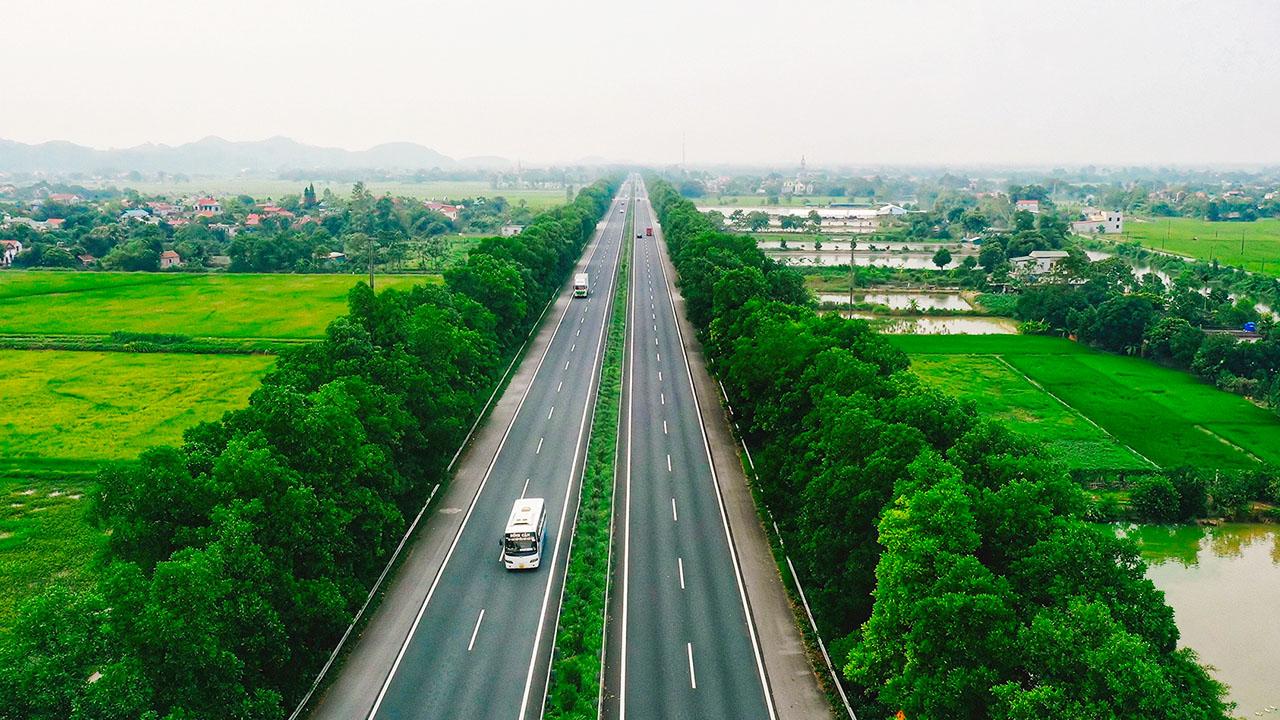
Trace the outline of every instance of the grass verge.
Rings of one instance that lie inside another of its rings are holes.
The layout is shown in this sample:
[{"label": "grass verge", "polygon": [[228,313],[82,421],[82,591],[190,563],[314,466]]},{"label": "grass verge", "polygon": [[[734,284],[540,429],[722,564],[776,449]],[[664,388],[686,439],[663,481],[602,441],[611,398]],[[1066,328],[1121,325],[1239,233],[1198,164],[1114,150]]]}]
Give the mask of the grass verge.
[{"label": "grass verge", "polygon": [[628,291],[627,283],[634,216],[629,212],[617,271],[619,277],[607,334],[600,384],[585,463],[579,507],[552,661],[544,717],[553,720],[590,720],[597,717],[601,671],[614,480],[615,476]]}]

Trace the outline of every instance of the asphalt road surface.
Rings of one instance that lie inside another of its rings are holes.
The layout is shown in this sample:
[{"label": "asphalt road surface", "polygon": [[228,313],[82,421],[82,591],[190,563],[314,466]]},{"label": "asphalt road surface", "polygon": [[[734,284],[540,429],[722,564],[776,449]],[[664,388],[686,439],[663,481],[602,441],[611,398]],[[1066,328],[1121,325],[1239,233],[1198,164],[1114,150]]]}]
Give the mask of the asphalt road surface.
[{"label": "asphalt road surface", "polygon": [[[408,719],[524,720],[541,714],[570,538],[578,503],[583,457],[598,385],[603,335],[612,302],[626,213],[619,212],[629,188],[626,184],[605,217],[605,225],[584,268],[593,283],[589,298],[572,300],[559,318],[549,318],[558,325],[544,355],[525,359],[539,365],[459,530],[375,699],[368,717],[381,720]],[[545,497],[548,531],[540,569],[509,573],[500,563],[500,539],[514,501],[522,497]]]},{"label": "asphalt road surface", "polygon": [[664,269],[656,249],[661,234],[647,235],[644,229],[654,225],[651,208],[641,186],[636,182],[634,247],[630,281],[628,335],[618,488],[621,555],[613,592],[620,592],[621,618],[615,613],[610,624],[605,716],[619,720],[694,718],[701,720],[770,720],[775,717],[756,631],[750,622],[747,601],[718,482],[715,475],[672,300],[672,279]]}]

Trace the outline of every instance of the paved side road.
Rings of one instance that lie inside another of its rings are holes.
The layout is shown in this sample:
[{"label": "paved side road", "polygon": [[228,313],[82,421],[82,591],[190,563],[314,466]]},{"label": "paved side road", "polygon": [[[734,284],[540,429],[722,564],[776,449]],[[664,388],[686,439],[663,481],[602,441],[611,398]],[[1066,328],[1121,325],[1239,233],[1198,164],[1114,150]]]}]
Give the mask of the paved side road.
[{"label": "paved side road", "polygon": [[[598,382],[602,331],[612,306],[612,289],[625,217],[615,201],[575,272],[589,272],[594,289],[589,299],[572,299],[567,286],[551,309],[509,385],[458,464],[455,476],[436,504],[372,618],[332,684],[315,704],[311,717],[338,720],[372,718],[499,718],[510,720],[539,717],[565,565],[577,503],[582,452]],[[545,497],[548,528],[541,569],[510,574],[500,567],[498,542],[513,501],[521,497]]]}]

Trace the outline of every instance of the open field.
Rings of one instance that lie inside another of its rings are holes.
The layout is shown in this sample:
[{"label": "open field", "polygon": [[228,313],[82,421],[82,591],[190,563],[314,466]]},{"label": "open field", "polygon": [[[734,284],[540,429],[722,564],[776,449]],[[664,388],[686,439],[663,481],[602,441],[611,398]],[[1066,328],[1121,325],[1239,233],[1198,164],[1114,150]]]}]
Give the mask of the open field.
[{"label": "open field", "polygon": [[[514,205],[523,200],[534,212],[567,203],[565,190],[493,188],[485,181],[445,181],[405,182],[367,181],[366,186],[376,197],[384,194],[442,201],[450,201],[481,196],[488,197],[502,196]],[[269,199],[278,200],[288,195],[300,195],[308,181],[240,178],[225,179],[197,179],[187,182],[128,182],[120,185],[148,195],[185,196],[195,194],[211,194],[218,196],[246,194],[260,200]],[[342,197],[350,196],[353,183],[315,181],[316,192],[320,195],[327,189]]]},{"label": "open field", "polygon": [[243,405],[275,360],[262,356],[26,351],[0,351],[0,500],[0,633],[9,627],[20,604],[53,581],[75,585],[94,582],[93,562],[104,536],[87,521],[88,491],[94,484],[92,472],[110,462],[131,459],[148,446],[179,442],[185,428]]},{"label": "open field", "polygon": [[[1263,219],[1252,222],[1213,222],[1192,218],[1156,218],[1148,221],[1125,219],[1123,239],[1135,240],[1148,247],[1209,261],[1216,258],[1221,263],[1280,277],[1280,219]],[[1112,239],[1118,236],[1104,236],[1104,239]],[[1244,249],[1241,253],[1242,237]]]},{"label": "open field", "polygon": [[[0,317],[0,334],[102,334],[119,331],[241,338],[305,338],[321,336],[328,322],[346,311],[346,294],[363,276],[354,275],[102,273],[33,271],[8,271],[0,274],[0,295],[6,311]],[[406,287],[419,282],[439,282],[439,276],[423,275],[378,276],[377,288]]]},{"label": "open field", "polygon": [[58,351],[0,351],[0,447],[0,476],[39,472],[56,473],[94,470],[101,462],[130,458],[146,447],[180,441],[182,430],[201,421],[215,419],[228,410],[243,406],[275,359],[267,356],[112,353]]},{"label": "open field", "polygon": [[1280,464],[1280,418],[1240,397],[1217,390],[1187,374],[1140,359],[1097,352],[1057,338],[1018,336],[893,336],[890,340],[912,356],[913,366],[923,378],[977,404],[979,408],[1009,422],[1012,427],[1048,442],[1072,469],[1149,468],[1136,453],[1163,467],[1245,468],[1262,460]]},{"label": "open field", "polygon": [[35,595],[53,581],[75,587],[93,583],[92,562],[106,537],[87,520],[88,504],[84,478],[45,480],[0,477],[0,589],[0,634],[10,628],[20,604]]}]

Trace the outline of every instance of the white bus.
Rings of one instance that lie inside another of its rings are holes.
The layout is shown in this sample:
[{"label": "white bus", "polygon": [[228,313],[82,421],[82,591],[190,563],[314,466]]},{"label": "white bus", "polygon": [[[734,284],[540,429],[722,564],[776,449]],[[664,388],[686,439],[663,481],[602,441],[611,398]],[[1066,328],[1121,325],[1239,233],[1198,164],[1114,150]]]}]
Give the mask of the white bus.
[{"label": "white bus", "polygon": [[589,290],[587,273],[579,273],[575,275],[573,289],[573,296],[576,298],[587,297]]},{"label": "white bus", "polygon": [[546,519],[545,504],[543,498],[522,498],[514,503],[501,543],[502,547],[501,559],[507,570],[534,569],[540,566],[541,551],[546,539]]}]

